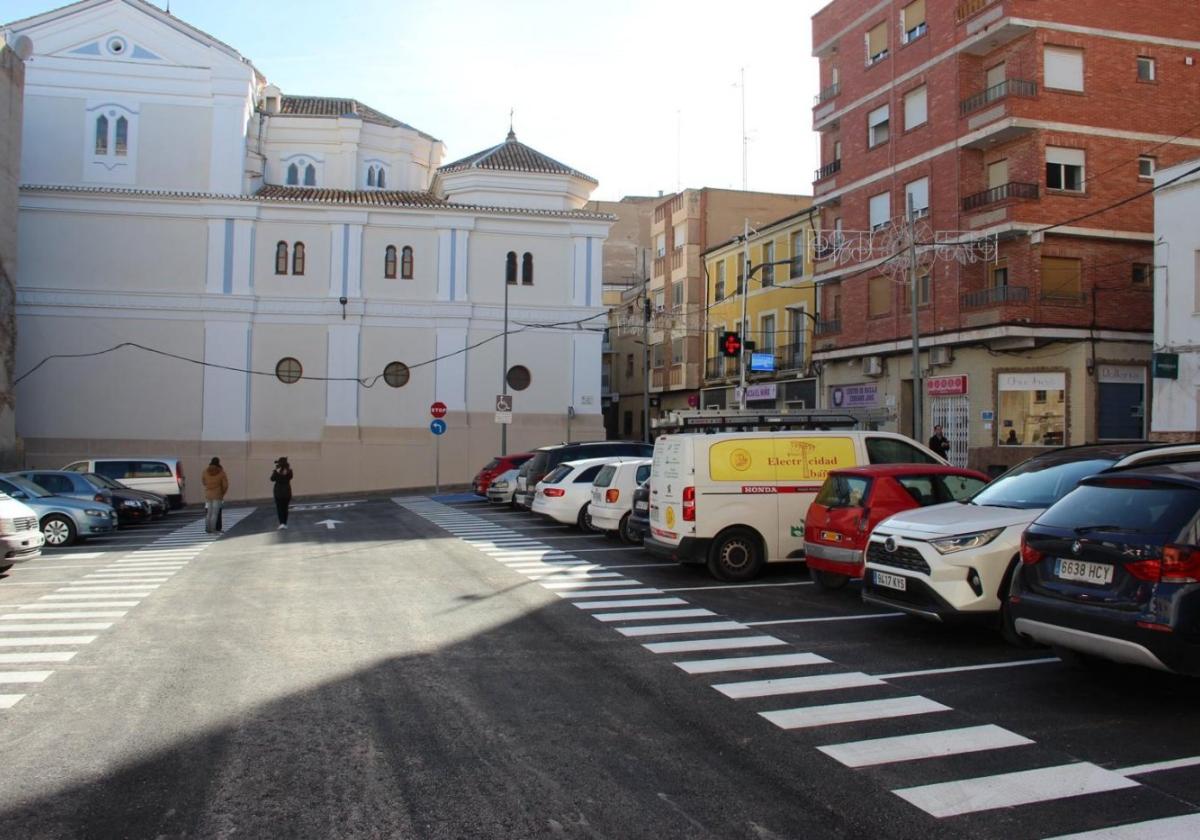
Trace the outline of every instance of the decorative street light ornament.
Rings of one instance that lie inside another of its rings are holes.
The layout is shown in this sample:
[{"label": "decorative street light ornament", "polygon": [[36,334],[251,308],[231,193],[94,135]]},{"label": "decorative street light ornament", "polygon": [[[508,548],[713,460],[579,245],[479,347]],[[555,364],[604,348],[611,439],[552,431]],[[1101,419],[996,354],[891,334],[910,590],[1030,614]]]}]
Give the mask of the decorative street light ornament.
[{"label": "decorative street light ornament", "polygon": [[926,268],[937,262],[955,262],[965,265],[998,260],[998,235],[959,230],[933,230],[924,218],[911,223],[900,216],[871,230],[810,231],[812,253],[819,263],[834,263],[838,266],[853,266],[877,261],[881,273],[903,278],[910,269],[909,242],[915,243],[919,268]]}]

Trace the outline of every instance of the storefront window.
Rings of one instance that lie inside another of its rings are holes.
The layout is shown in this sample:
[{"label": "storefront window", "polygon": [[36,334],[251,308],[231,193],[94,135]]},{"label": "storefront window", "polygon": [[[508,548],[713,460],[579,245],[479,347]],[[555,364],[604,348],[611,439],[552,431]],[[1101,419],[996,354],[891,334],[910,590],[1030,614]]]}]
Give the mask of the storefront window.
[{"label": "storefront window", "polygon": [[1065,373],[1007,373],[998,375],[997,386],[999,401],[998,444],[1022,446],[1063,446],[1066,441],[1066,400]]}]

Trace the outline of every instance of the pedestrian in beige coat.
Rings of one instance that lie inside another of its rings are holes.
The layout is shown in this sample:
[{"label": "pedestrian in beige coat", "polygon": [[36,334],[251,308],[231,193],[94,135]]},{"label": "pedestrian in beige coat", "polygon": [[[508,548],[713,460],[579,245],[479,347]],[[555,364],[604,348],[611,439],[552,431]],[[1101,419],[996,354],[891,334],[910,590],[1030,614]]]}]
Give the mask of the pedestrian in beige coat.
[{"label": "pedestrian in beige coat", "polygon": [[222,533],[222,513],[223,501],[229,486],[228,478],[220,463],[219,458],[213,457],[202,475],[202,482],[205,489],[206,511],[206,533]]}]

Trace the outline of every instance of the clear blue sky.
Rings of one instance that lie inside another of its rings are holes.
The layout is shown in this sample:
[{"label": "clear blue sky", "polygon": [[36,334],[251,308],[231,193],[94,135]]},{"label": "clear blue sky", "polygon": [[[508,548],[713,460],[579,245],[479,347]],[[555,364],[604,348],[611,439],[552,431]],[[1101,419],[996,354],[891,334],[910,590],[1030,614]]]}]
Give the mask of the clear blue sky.
[{"label": "clear blue sky", "polygon": [[[595,198],[609,199],[697,186],[742,187],[742,91],[737,85],[744,66],[749,189],[809,194],[817,156],[810,111],[818,87],[809,18],[825,0],[759,0],[753,3],[678,2],[663,0],[511,0],[499,3],[476,0],[341,0],[171,0],[171,13],[235,47],[286,93],[355,97],[444,141],[448,161],[503,141],[511,107],[520,140],[599,179]],[[8,22],[67,4],[53,0],[2,0],[0,20]]]}]

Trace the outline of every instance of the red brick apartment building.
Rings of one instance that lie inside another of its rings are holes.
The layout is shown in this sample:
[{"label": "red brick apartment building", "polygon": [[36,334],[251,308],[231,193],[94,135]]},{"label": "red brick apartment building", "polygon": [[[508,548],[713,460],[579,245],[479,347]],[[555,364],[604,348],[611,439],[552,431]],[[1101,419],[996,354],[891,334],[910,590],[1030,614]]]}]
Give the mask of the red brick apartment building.
[{"label": "red brick apartment building", "polygon": [[[918,292],[926,434],[935,421],[949,427],[956,460],[983,468],[1012,464],[1048,445],[1145,436],[1155,263],[1153,196],[1136,197],[1153,187],[1153,170],[1195,157],[1200,151],[1200,4],[1195,0],[927,0],[832,0],[812,18],[822,88],[813,112],[823,157],[813,187],[824,233],[846,241],[904,214],[910,196],[924,231],[958,242],[991,237],[995,252],[985,261],[932,260]],[[908,288],[888,273],[866,267],[875,255],[860,253],[818,263],[820,322],[814,348],[828,405],[893,408],[901,431],[912,430],[911,319]]]}]

